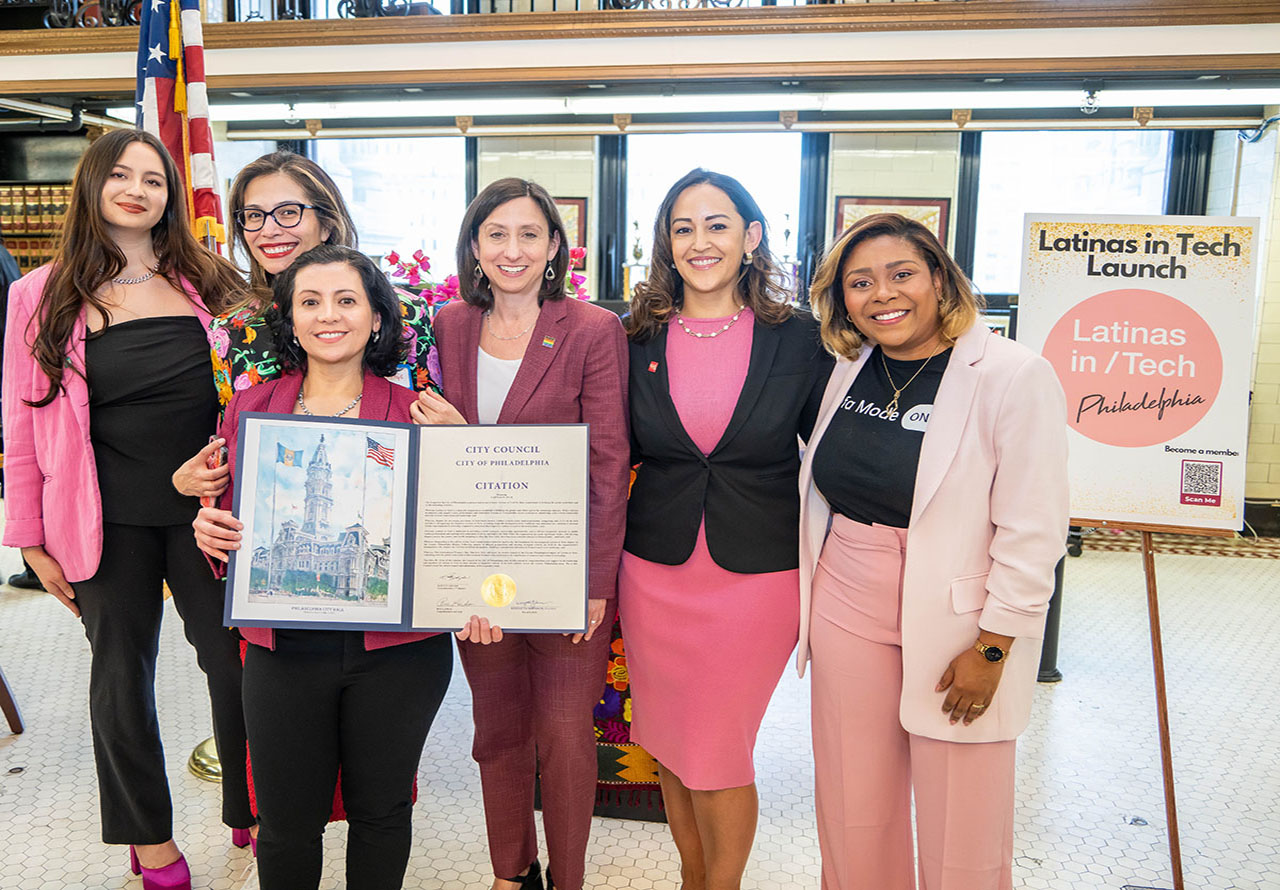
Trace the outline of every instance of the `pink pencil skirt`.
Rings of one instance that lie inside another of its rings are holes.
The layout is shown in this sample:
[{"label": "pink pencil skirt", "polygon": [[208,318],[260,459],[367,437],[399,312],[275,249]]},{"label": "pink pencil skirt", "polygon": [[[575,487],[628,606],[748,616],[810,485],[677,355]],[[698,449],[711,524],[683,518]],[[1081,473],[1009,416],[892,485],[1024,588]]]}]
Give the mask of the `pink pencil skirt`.
[{"label": "pink pencil skirt", "polygon": [[730,572],[714,563],[701,530],[692,556],[681,566],[660,565],[624,552],[619,575],[619,603],[632,695],[632,738],[691,789],[715,791],[754,783],[753,749],[766,708],[798,639],[799,615],[798,570],[753,575]]}]

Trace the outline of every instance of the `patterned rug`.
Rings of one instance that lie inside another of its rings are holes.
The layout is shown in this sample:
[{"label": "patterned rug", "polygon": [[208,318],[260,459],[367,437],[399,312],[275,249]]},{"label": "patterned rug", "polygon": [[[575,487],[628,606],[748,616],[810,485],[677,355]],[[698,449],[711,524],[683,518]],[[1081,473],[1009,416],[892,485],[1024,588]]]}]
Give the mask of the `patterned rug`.
[{"label": "patterned rug", "polygon": [[[1248,558],[1280,558],[1280,538],[1237,537],[1225,538],[1191,535],[1157,533],[1152,537],[1156,553],[1187,555],[1240,557]],[[1083,549],[1110,552],[1141,552],[1141,532],[1117,529],[1086,529],[1083,538]]]}]

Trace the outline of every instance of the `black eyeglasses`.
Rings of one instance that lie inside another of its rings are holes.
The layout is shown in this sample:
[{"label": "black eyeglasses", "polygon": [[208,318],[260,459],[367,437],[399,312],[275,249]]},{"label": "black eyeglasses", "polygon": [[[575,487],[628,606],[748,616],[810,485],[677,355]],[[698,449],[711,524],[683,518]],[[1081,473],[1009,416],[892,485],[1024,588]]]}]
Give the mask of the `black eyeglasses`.
[{"label": "black eyeglasses", "polygon": [[244,209],[233,212],[234,218],[244,231],[253,232],[261,230],[264,226],[269,216],[282,228],[293,228],[300,224],[303,218],[303,211],[307,209],[316,209],[315,205],[289,202],[281,204],[269,211],[258,209]]}]

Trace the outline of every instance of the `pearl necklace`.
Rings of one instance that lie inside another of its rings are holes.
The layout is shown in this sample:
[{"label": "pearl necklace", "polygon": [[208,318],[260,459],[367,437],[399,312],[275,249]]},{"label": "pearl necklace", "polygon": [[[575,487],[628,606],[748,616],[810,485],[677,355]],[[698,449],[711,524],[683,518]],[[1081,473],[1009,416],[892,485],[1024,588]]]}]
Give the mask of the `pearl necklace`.
[{"label": "pearl necklace", "polygon": [[157,265],[141,276],[131,278],[119,277],[114,277],[111,279],[113,283],[121,285],[131,285],[143,283],[154,277],[158,273],[159,267],[158,262]]},{"label": "pearl necklace", "polygon": [[676,322],[681,329],[686,333],[696,338],[714,338],[723,333],[727,332],[739,319],[745,308],[743,305],[739,305],[736,313],[731,317],[729,321],[718,330],[705,333],[692,330],[686,326],[683,316],[679,314],[676,317]]},{"label": "pearl necklace", "polygon": [[[344,415],[352,409],[361,401],[363,393],[361,392],[345,407],[341,410],[330,416],[339,417]],[[297,406],[305,416],[316,416],[308,409],[303,400],[302,390],[300,388],[297,400]]]},{"label": "pearl necklace", "polygon": [[486,326],[490,335],[495,339],[501,341],[510,341],[517,340],[528,334],[530,330],[534,327],[539,317],[535,316],[534,320],[524,329],[514,336],[504,337],[496,334],[492,326],[490,312],[485,312],[485,318]]}]

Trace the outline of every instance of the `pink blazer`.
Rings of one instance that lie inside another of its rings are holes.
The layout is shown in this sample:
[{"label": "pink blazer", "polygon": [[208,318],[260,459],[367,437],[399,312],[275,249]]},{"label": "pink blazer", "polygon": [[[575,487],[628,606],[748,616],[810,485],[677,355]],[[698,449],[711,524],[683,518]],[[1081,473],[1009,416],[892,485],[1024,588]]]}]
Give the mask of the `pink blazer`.
[{"label": "pink blazer", "polygon": [[[626,339],[617,316],[604,308],[573,299],[544,302],[525,354],[497,420],[501,424],[589,423],[590,427],[589,597],[614,598],[625,523],[630,451],[627,410],[628,358]],[[483,315],[477,308],[458,300],[443,307],[434,321],[445,398],[471,423],[477,423],[477,359]]]},{"label": "pink blazer", "polygon": [[[89,391],[84,377],[86,312],[82,309],[69,342],[68,367],[63,376],[65,389],[43,408],[31,408],[23,401],[43,398],[50,383],[33,358],[32,347],[38,323],[35,317],[51,267],[47,265],[33,271],[11,285],[3,358],[3,416],[6,483],[4,545],[13,547],[42,546],[59,563],[67,580],[73,583],[91,578],[97,571],[102,549],[102,509],[89,426]],[[212,318],[189,281],[181,280],[197,319],[207,328]]]},{"label": "pink blazer", "polygon": [[[231,471],[234,478],[237,449],[239,416],[243,412],[264,412],[289,415],[293,412],[302,382],[302,374],[293,371],[283,377],[256,385],[237,393],[228,405],[218,434],[226,440]],[[416,399],[416,392],[365,371],[359,416],[364,419],[411,423],[409,407]],[[424,639],[436,634],[423,632],[401,632],[369,631],[364,634],[365,649],[372,650]],[[239,628],[240,633],[248,642],[270,649],[275,648],[274,629],[256,628]],[[233,486],[229,486],[220,499],[218,507],[231,511],[233,504]],[[225,564],[214,565],[215,572],[221,576],[225,573]]]},{"label": "pink blazer", "polygon": [[[1025,347],[976,325],[959,337],[941,383],[922,445],[907,538],[901,622],[903,677],[900,721],[908,733],[964,743],[1014,739],[1027,726],[1056,561],[1063,555],[1068,521],[1066,406],[1061,387],[1049,363]],[[797,666],[802,675],[807,661],[811,584],[829,525],[830,508],[813,483],[812,457],[837,407],[872,350],[864,349],[856,361],[840,360],[833,371],[800,473],[801,509],[800,559],[801,625]],[[940,709],[944,695],[933,690],[952,658],[974,644],[979,628],[1015,637],[998,690],[985,716],[969,726],[951,725]]]}]

